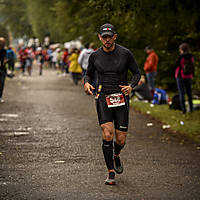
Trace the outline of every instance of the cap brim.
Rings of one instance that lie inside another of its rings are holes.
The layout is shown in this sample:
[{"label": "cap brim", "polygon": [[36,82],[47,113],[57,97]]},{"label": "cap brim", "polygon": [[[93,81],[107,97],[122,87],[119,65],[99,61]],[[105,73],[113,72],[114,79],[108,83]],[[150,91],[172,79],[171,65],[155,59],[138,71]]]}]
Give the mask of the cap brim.
[{"label": "cap brim", "polygon": [[105,31],[101,33],[101,37],[102,36],[108,35],[112,37],[114,34],[113,32],[109,31]]}]

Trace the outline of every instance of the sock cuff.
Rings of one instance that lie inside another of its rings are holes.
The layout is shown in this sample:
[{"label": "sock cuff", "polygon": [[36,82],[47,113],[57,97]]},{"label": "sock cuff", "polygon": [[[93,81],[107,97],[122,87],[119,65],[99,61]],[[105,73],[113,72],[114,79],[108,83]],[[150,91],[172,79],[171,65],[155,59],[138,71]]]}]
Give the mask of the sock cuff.
[{"label": "sock cuff", "polygon": [[109,141],[103,140],[103,145],[113,145],[113,140]]},{"label": "sock cuff", "polygon": [[124,147],[126,143],[125,143],[122,145],[117,144],[115,140],[114,145],[122,148]]},{"label": "sock cuff", "polygon": [[114,151],[115,155],[119,155],[121,150],[124,148],[125,144],[125,142],[122,146],[118,144],[115,142],[114,143]]}]

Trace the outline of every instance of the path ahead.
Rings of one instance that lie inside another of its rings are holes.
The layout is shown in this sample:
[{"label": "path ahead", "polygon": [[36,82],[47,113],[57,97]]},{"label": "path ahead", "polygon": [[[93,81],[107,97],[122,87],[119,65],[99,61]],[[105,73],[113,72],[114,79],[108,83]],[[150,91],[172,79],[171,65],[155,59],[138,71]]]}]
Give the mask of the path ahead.
[{"label": "path ahead", "polygon": [[[103,184],[107,174],[101,149],[101,132],[98,126],[94,102],[93,97],[85,95],[81,86],[73,86],[69,76],[63,77],[59,77],[54,70],[45,71],[44,76],[38,77],[36,68],[33,76],[17,77],[6,82],[4,97],[6,103],[0,104],[0,199],[19,200],[27,199],[30,200],[104,200],[140,200],[144,199],[187,200],[200,199],[200,152],[196,150],[193,144],[184,143],[162,129],[160,124],[147,117],[131,110],[130,117],[130,127],[126,146],[121,155],[124,162],[125,169],[123,174],[116,177],[117,186],[107,186]],[[154,123],[150,128],[145,125],[150,122]]]}]

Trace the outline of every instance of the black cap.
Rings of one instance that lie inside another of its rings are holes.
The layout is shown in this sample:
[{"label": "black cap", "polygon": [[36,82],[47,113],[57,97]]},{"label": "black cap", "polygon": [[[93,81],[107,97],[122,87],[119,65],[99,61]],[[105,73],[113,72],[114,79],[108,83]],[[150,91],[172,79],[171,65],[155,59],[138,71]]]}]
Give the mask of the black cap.
[{"label": "black cap", "polygon": [[108,35],[112,37],[116,32],[115,27],[112,25],[107,23],[107,24],[102,25],[100,28],[100,34],[101,36]]},{"label": "black cap", "polygon": [[149,45],[145,47],[144,51],[151,50],[153,50],[153,48]]}]

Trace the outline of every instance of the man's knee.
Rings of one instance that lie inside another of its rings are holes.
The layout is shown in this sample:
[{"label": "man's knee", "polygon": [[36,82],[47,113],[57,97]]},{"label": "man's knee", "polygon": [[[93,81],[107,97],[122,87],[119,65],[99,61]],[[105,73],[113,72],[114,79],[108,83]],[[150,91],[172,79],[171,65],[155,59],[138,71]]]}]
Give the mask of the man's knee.
[{"label": "man's knee", "polygon": [[116,140],[117,144],[121,145],[122,146],[125,144],[126,140],[127,132],[123,132],[118,130],[116,130]]},{"label": "man's knee", "polygon": [[113,138],[114,132],[114,128],[113,123],[109,122],[101,125],[103,137],[103,139],[107,141],[111,141]]}]

